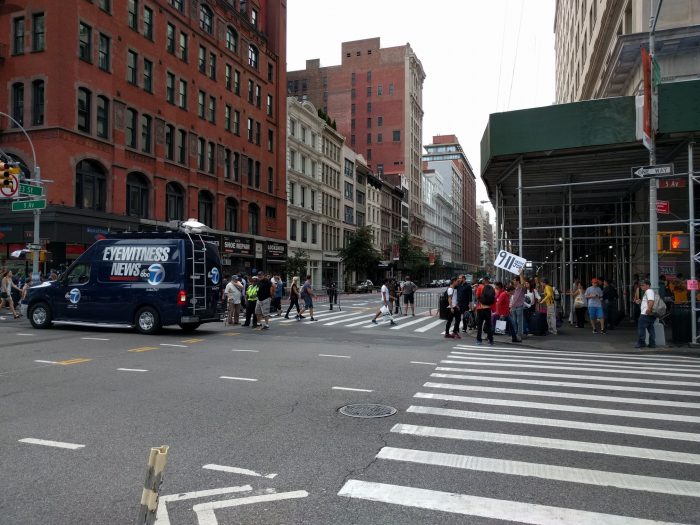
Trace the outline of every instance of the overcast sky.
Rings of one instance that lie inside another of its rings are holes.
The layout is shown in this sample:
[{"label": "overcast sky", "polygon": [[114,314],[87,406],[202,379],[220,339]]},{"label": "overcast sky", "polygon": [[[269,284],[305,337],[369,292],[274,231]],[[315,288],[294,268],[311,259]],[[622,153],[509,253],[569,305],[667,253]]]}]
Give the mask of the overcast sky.
[{"label": "overcast sky", "polygon": [[395,0],[288,0],[288,70],[304,69],[306,59],[320,58],[322,67],[341,64],[341,42],[374,37],[381,37],[381,47],[390,47],[409,43],[421,61],[426,74],[423,92],[423,143],[430,143],[433,135],[456,134],[477,176],[478,200],[486,199],[485,189],[480,181],[480,142],[490,113],[552,104],[554,100],[554,41],[553,28],[555,0]]}]

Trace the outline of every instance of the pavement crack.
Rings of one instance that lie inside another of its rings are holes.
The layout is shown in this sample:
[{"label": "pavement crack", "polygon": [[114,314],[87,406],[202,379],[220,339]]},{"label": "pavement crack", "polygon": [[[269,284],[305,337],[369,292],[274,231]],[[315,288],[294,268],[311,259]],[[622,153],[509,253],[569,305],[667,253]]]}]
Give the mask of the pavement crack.
[{"label": "pavement crack", "polygon": [[387,441],[385,438],[383,433],[379,433],[378,436],[382,443],[379,447],[374,453],[372,459],[366,465],[357,467],[349,470],[344,477],[340,485],[341,487],[345,485],[349,478],[357,475],[361,475],[373,466],[375,462],[377,462],[378,458],[377,456],[381,449],[387,446]]}]

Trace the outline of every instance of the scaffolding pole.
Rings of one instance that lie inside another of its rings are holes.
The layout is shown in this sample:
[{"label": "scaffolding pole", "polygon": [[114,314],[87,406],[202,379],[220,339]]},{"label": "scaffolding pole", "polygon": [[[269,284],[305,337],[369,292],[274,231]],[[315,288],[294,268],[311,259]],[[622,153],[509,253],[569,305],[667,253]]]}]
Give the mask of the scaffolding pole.
[{"label": "scaffolding pole", "polygon": [[522,161],[518,163],[518,225],[519,247],[519,253],[520,257],[524,257],[523,244],[523,215],[522,198],[523,194],[522,187]]},{"label": "scaffolding pole", "polygon": [[[696,274],[695,269],[696,261],[695,230],[694,185],[695,182],[693,157],[694,149],[694,142],[690,141],[688,145],[688,187],[689,209],[689,243],[690,265],[690,280],[696,280]],[[696,295],[698,293],[694,290],[690,290],[691,314],[691,340],[693,344],[697,343],[698,337],[697,330]]]}]

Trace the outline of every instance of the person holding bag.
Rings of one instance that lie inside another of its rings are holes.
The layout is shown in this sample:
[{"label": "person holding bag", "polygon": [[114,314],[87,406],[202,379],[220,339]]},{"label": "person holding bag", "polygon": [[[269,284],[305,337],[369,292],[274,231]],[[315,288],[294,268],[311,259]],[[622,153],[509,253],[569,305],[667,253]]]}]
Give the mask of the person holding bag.
[{"label": "person holding bag", "polygon": [[573,301],[576,323],[577,328],[585,328],[585,315],[587,306],[587,302],[585,296],[585,291],[580,281],[578,279],[575,283],[575,288],[572,292]]}]

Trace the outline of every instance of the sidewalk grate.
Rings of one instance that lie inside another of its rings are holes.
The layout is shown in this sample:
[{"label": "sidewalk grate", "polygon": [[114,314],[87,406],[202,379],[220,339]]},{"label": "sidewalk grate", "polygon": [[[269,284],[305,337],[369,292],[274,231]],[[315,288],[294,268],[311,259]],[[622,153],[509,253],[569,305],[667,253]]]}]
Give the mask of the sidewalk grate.
[{"label": "sidewalk grate", "polygon": [[339,412],[344,415],[351,417],[362,418],[375,418],[391,416],[397,412],[397,409],[389,406],[376,404],[355,404],[353,405],[347,405],[340,408]]}]

